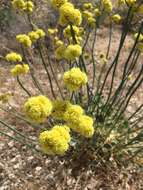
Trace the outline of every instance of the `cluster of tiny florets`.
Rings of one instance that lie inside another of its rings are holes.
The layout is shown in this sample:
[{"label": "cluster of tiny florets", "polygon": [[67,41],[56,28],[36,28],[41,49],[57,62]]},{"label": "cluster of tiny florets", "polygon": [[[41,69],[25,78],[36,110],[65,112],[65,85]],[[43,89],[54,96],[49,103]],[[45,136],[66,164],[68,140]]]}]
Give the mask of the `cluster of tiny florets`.
[{"label": "cluster of tiny florets", "polygon": [[46,97],[41,95],[39,96],[32,97],[27,100],[24,105],[24,111],[27,117],[32,121],[37,123],[41,123],[45,121],[47,117],[51,114],[52,110],[52,105],[51,101]]},{"label": "cluster of tiny florets", "polygon": [[51,155],[62,155],[67,151],[69,147],[69,143],[71,139],[70,134],[69,135],[70,130],[68,126],[64,125],[62,126],[56,125],[50,130],[45,131],[40,133],[39,140],[39,142],[44,153]]},{"label": "cluster of tiny florets", "polygon": [[70,3],[65,3],[60,7],[59,12],[60,12],[60,16],[59,23],[62,25],[66,25],[71,24],[79,26],[80,25],[82,21],[82,17],[81,13],[79,9],[74,8],[74,5]]},{"label": "cluster of tiny florets", "polygon": [[11,69],[11,74],[14,76],[23,75],[28,73],[29,71],[29,66],[26,64],[18,64],[16,65],[15,66],[15,67]]},{"label": "cluster of tiny florets", "polygon": [[57,119],[62,120],[67,123],[68,126],[74,131],[87,138],[88,138],[92,137],[94,133],[93,120],[92,118],[86,115],[85,116],[84,109],[79,105],[74,105],[67,101],[59,100],[57,100],[53,102],[53,112],[52,114],[53,118]]},{"label": "cluster of tiny florets", "polygon": [[33,2],[30,0],[13,0],[12,2],[12,6],[16,9],[23,11],[25,11],[29,13],[33,12],[34,6]]},{"label": "cluster of tiny florets", "polygon": [[22,60],[22,56],[20,54],[13,52],[9,53],[5,56],[5,59],[9,62],[21,62]]},{"label": "cluster of tiny florets", "polygon": [[35,42],[39,39],[45,37],[46,34],[45,33],[42,29],[36,29],[38,30],[31,31],[27,34],[20,34],[16,36],[17,41],[23,45],[23,46],[27,47],[31,47],[33,42]]},{"label": "cluster of tiny florets", "polygon": [[84,72],[79,69],[81,68],[77,68],[75,67],[70,70],[65,72],[63,78],[65,86],[71,91],[75,91],[79,89],[81,86],[86,84],[87,82],[87,76]]}]

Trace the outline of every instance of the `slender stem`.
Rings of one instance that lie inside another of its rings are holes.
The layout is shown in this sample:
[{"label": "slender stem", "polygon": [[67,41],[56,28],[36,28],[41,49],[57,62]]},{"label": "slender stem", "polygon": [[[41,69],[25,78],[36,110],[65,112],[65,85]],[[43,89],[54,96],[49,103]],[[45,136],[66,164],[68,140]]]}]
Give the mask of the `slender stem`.
[{"label": "slender stem", "polygon": [[110,22],[109,36],[109,41],[106,55],[106,59],[108,59],[111,46],[112,36],[112,22]]},{"label": "slender stem", "polygon": [[132,119],[143,107],[143,104],[141,104],[136,110],[128,119],[128,121]]},{"label": "slender stem", "polygon": [[27,144],[26,142],[22,142],[19,138],[11,136],[6,133],[2,131],[0,131],[0,135],[1,134],[8,137],[9,138],[22,144],[33,150],[34,150],[39,153],[40,151],[39,150],[35,148],[35,146],[30,145],[32,144]]},{"label": "slender stem", "polygon": [[36,43],[38,44],[38,48],[39,52],[42,62],[43,65],[47,74],[49,80],[50,86],[51,91],[54,98],[56,99],[56,96],[54,91],[51,77],[48,69],[44,58],[42,53],[40,43]]},{"label": "slender stem", "polygon": [[92,59],[93,73],[93,78],[92,85],[92,89],[94,89],[95,80],[96,70],[95,57],[94,53],[95,49],[95,45],[97,37],[97,27],[95,30],[93,42],[92,47],[92,51],[91,56],[92,54]]},{"label": "slender stem", "polygon": [[64,99],[65,99],[63,95],[62,91],[59,84],[54,71],[51,63],[49,55],[48,56],[48,62],[52,73],[55,80],[57,86],[59,90],[60,94],[63,100]]},{"label": "slender stem", "polygon": [[[39,129],[39,126],[35,125],[26,119],[21,114],[19,114],[19,112],[17,112],[16,110],[14,110],[15,112],[12,112],[2,107],[0,107],[1,110],[5,111],[5,112],[8,112],[10,114],[23,121],[25,122],[34,128],[36,128]],[[11,106],[11,105],[10,105]],[[16,112],[16,113],[15,113]]]},{"label": "slender stem", "polygon": [[[34,75],[34,73],[33,68],[32,68],[30,63],[29,60],[28,60],[23,47],[22,45],[21,48],[25,62],[29,65],[30,71],[30,75],[31,75],[34,86],[38,89],[40,93],[44,94],[44,93],[39,83]],[[33,59],[31,58],[32,63],[33,63]]]},{"label": "slender stem", "polygon": [[[105,76],[105,78],[103,82],[102,86],[100,90],[100,93],[98,94],[102,94],[102,92],[104,88],[108,77],[113,67],[114,67],[113,74],[112,73],[112,78],[111,82],[110,91],[108,95],[107,101],[109,100],[112,90],[114,79],[115,73],[117,66],[119,57],[124,43],[128,32],[129,26],[128,20],[130,17],[131,12],[131,8],[129,8],[127,16],[125,21],[124,28],[124,29],[121,36],[119,47],[116,55],[115,58],[112,63],[107,72]],[[131,21],[133,19],[130,19],[130,23]]]},{"label": "slender stem", "polygon": [[31,141],[36,141],[22,134],[17,130],[2,120],[0,118],[0,123],[6,127],[13,131],[17,134],[24,138],[25,139],[27,139]]},{"label": "slender stem", "polygon": [[31,97],[31,95],[29,91],[25,88],[20,80],[19,76],[15,77],[17,78],[17,81],[21,88],[25,91],[27,95]]}]

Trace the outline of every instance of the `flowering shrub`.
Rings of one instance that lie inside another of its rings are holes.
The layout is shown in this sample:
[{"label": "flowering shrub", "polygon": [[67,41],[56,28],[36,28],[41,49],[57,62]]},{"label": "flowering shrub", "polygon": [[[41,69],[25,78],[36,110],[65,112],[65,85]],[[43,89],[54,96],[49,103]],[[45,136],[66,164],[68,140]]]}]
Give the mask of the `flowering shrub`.
[{"label": "flowering shrub", "polygon": [[[143,103],[139,107],[129,115],[127,111],[128,106],[133,96],[143,82],[143,67],[142,63],[138,61],[143,52],[143,26],[142,22],[134,37],[134,43],[132,47],[129,51],[129,55],[124,61],[122,75],[118,85],[115,86],[115,78],[123,48],[133,19],[136,14],[143,14],[142,4],[135,0],[118,1],[115,10],[111,0],[100,0],[93,3],[84,3],[80,8],[66,0],[51,0],[52,7],[60,14],[55,28],[49,28],[45,31],[37,26],[35,20],[32,20],[32,13],[35,7],[34,1],[18,0],[13,0],[12,3],[14,9],[27,16],[31,29],[27,34],[18,34],[16,38],[22,53],[9,52],[4,57],[6,61],[16,63],[15,67],[11,70],[11,74],[16,78],[23,91],[27,97],[25,97],[25,104],[22,106],[23,114],[17,113],[15,116],[30,124],[35,127],[35,124],[41,130],[36,142],[29,146],[27,137],[26,137],[4,121],[0,119],[0,123],[12,130],[26,140],[28,146],[34,148],[37,152],[42,151],[46,154],[64,156],[68,155],[79,157],[86,153],[88,159],[95,160],[87,154],[92,152],[99,162],[109,161],[111,157],[118,161],[124,159],[131,159],[142,152],[143,135],[141,123],[143,119],[142,111]],[[107,51],[100,55],[100,61],[95,54],[96,44],[96,38],[98,35],[98,30],[108,19],[110,33]],[[33,61],[33,56],[40,56],[41,63],[47,74],[50,86],[51,94],[46,94],[41,84],[34,74],[37,71],[31,72]],[[123,29],[116,54],[109,57],[112,41],[112,28],[121,23],[123,19],[118,12],[123,5],[128,11],[123,24]],[[20,76],[31,74],[35,87],[39,92],[39,94],[32,94],[22,82]],[[61,80],[57,78],[58,74],[54,70],[55,63],[63,69]],[[131,77],[137,64],[141,66],[133,80]],[[52,44],[52,49],[46,46],[47,36]],[[34,147],[38,142],[41,150]],[[98,71],[98,65],[100,63],[102,68]],[[110,82],[106,83],[108,78],[110,78]],[[2,95],[1,101],[6,96]],[[37,50],[35,55],[33,49]],[[108,90],[104,90],[107,85]],[[6,135],[5,133],[0,132],[1,134]],[[6,110],[3,106],[1,109]]]}]

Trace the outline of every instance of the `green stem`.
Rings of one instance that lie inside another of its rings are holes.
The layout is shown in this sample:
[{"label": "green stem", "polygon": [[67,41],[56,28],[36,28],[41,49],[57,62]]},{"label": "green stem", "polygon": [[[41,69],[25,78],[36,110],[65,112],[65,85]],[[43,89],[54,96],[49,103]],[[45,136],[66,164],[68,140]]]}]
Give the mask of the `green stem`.
[{"label": "green stem", "polygon": [[22,144],[33,150],[34,150],[39,153],[41,152],[35,148],[35,146],[30,145],[32,144],[28,144],[25,142],[23,142],[18,138],[11,136],[4,132],[0,131],[0,135],[1,134],[9,138]]},{"label": "green stem", "polygon": [[42,53],[40,43],[36,43],[38,44],[38,49],[42,62],[43,65],[47,74],[49,80],[50,86],[51,91],[54,98],[56,99],[56,96],[54,91],[53,88],[52,80],[49,72],[44,58]]},{"label": "green stem", "polygon": [[25,91],[27,95],[31,97],[31,95],[29,91],[25,88],[20,80],[19,76],[17,76],[17,81],[21,88]]},{"label": "green stem", "polygon": [[6,127],[14,132],[25,139],[27,139],[31,141],[36,141],[22,134],[17,130],[5,122],[1,120],[0,119],[0,123]]},{"label": "green stem", "polygon": [[109,54],[111,46],[112,36],[112,21],[110,24],[109,37],[109,41],[106,55],[106,59],[108,59]]}]

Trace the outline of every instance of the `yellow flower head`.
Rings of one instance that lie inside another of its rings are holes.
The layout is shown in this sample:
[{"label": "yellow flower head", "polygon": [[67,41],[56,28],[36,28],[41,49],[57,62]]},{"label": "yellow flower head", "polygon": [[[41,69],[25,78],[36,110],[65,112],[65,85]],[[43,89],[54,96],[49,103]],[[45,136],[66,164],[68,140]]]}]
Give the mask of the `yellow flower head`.
[{"label": "yellow flower head", "polygon": [[116,24],[120,23],[121,19],[121,16],[119,14],[115,14],[111,17],[113,21],[113,22],[118,23]]},{"label": "yellow flower head", "polygon": [[11,73],[13,76],[17,76],[23,74],[27,74],[29,71],[29,66],[26,64],[17,64],[12,70],[11,68]]},{"label": "yellow flower head", "polygon": [[70,123],[69,125],[73,131],[77,132],[78,133],[87,138],[91,138],[94,134],[93,119],[90,117],[85,115],[81,115],[79,118],[77,123]]},{"label": "yellow flower head", "polygon": [[124,0],[118,0],[118,6],[120,6],[126,4],[126,1]]},{"label": "yellow flower head", "polygon": [[84,111],[81,106],[77,105],[72,105],[68,106],[68,107],[64,114],[64,120],[67,122],[71,122],[75,123],[76,122],[77,123],[79,118],[84,112]]},{"label": "yellow flower head", "polygon": [[126,0],[126,1],[129,6],[133,6],[136,2],[136,0]]},{"label": "yellow flower head", "polygon": [[51,35],[49,36],[57,34],[58,30],[56,27],[55,29],[49,28],[48,30],[48,34]]},{"label": "yellow flower head", "polygon": [[72,44],[68,46],[67,47],[65,51],[64,55],[67,60],[74,60],[74,59],[79,57],[82,53],[82,47],[81,46],[77,44],[73,45]]},{"label": "yellow flower head", "polygon": [[14,52],[10,52],[12,53],[7,54],[5,58],[7,61],[12,62],[21,62],[22,60],[22,56],[19,54]]},{"label": "yellow flower head", "polygon": [[89,18],[94,16],[92,12],[88,11],[83,11],[83,13],[82,13],[84,18],[88,19]]},{"label": "yellow flower head", "polygon": [[25,2],[25,6],[24,6],[23,10],[30,13],[33,12],[34,6],[33,2],[29,0]]},{"label": "yellow flower head", "polygon": [[45,37],[46,34],[45,33],[42,29],[38,29],[35,31],[38,35],[40,39],[41,38]]},{"label": "yellow flower head", "polygon": [[83,39],[83,38],[79,36],[80,37],[76,37],[77,44],[81,44],[81,43]]},{"label": "yellow flower head", "polygon": [[92,17],[89,17],[87,20],[88,25],[92,28],[95,28],[96,26],[96,19]]},{"label": "yellow flower head", "polygon": [[51,0],[51,3],[54,8],[59,8],[69,0]]},{"label": "yellow flower head", "polygon": [[86,84],[87,82],[87,75],[78,68],[72,68],[72,69],[66,72],[65,72],[63,77],[64,83],[66,86],[70,91],[74,91],[78,90],[81,86]]},{"label": "yellow flower head", "polygon": [[56,101],[53,101],[53,105],[52,116],[53,118],[62,120],[64,117],[64,115],[68,107],[71,105],[69,101],[58,100],[54,100]]},{"label": "yellow flower head", "polygon": [[63,138],[69,143],[71,140],[70,133],[69,135],[70,129],[68,126],[64,125],[61,126],[57,125],[53,127],[52,130],[55,130],[59,132],[62,138]]},{"label": "yellow flower head", "polygon": [[60,60],[64,58],[64,54],[66,49],[66,47],[63,43],[63,45],[60,45],[55,51],[55,56],[57,60]]},{"label": "yellow flower head", "polygon": [[25,1],[23,0],[13,0],[12,2],[12,6],[16,9],[23,9],[25,6]]},{"label": "yellow flower head", "polygon": [[22,44],[26,47],[31,47],[32,43],[32,42],[29,36],[24,34],[20,34],[16,36],[17,41]]},{"label": "yellow flower head", "polygon": [[56,47],[59,47],[64,45],[64,42],[60,40],[55,40],[54,42]]},{"label": "yellow flower head", "polygon": [[95,16],[97,17],[101,15],[101,11],[97,8],[95,9],[94,10]]},{"label": "yellow flower head", "polygon": [[83,9],[88,9],[89,10],[93,9],[93,7],[92,3],[84,3],[83,5]]},{"label": "yellow flower head", "polygon": [[[139,42],[143,41],[143,35],[142,34],[138,35],[140,34],[136,33],[134,34],[134,38],[136,41],[137,37],[138,37],[138,42]],[[139,35],[139,38],[138,36]]]},{"label": "yellow flower head", "polygon": [[137,49],[142,53],[143,53],[143,42],[139,42],[137,45]]},{"label": "yellow flower head", "polygon": [[110,13],[112,11],[113,7],[111,0],[102,0],[102,3],[104,8],[106,12]]},{"label": "yellow flower head", "polygon": [[78,25],[77,26],[81,24],[82,20],[81,12],[77,9],[75,9],[73,5],[70,3],[67,3],[63,4],[60,8],[60,16],[59,23],[62,25],[66,25],[70,23],[74,25]]},{"label": "yellow flower head", "polygon": [[32,31],[28,33],[28,37],[29,36],[31,41],[34,42],[38,40],[39,39],[39,35],[36,33],[38,32]]},{"label": "yellow flower head", "polygon": [[[69,24],[64,30],[63,32],[65,37],[71,37],[72,36],[71,32],[71,28]],[[80,35],[80,28],[76,26],[72,26],[74,33],[76,36]]]},{"label": "yellow flower head", "polygon": [[[60,127],[59,126],[55,126],[55,129],[52,129],[48,131],[43,131],[45,132],[40,133],[39,140],[39,142],[44,153],[48,154],[49,155],[61,155],[66,154],[64,153],[68,150],[69,146],[68,142],[70,141],[69,137],[67,133],[69,132],[61,128],[63,127],[58,128]],[[62,135],[63,130],[64,132]]]},{"label": "yellow flower head", "polygon": [[25,104],[24,105],[24,110],[29,119],[30,119],[35,122],[40,123],[44,122],[49,115],[51,114],[52,110],[52,105],[51,101],[46,97],[41,95],[39,96],[29,98]]}]

